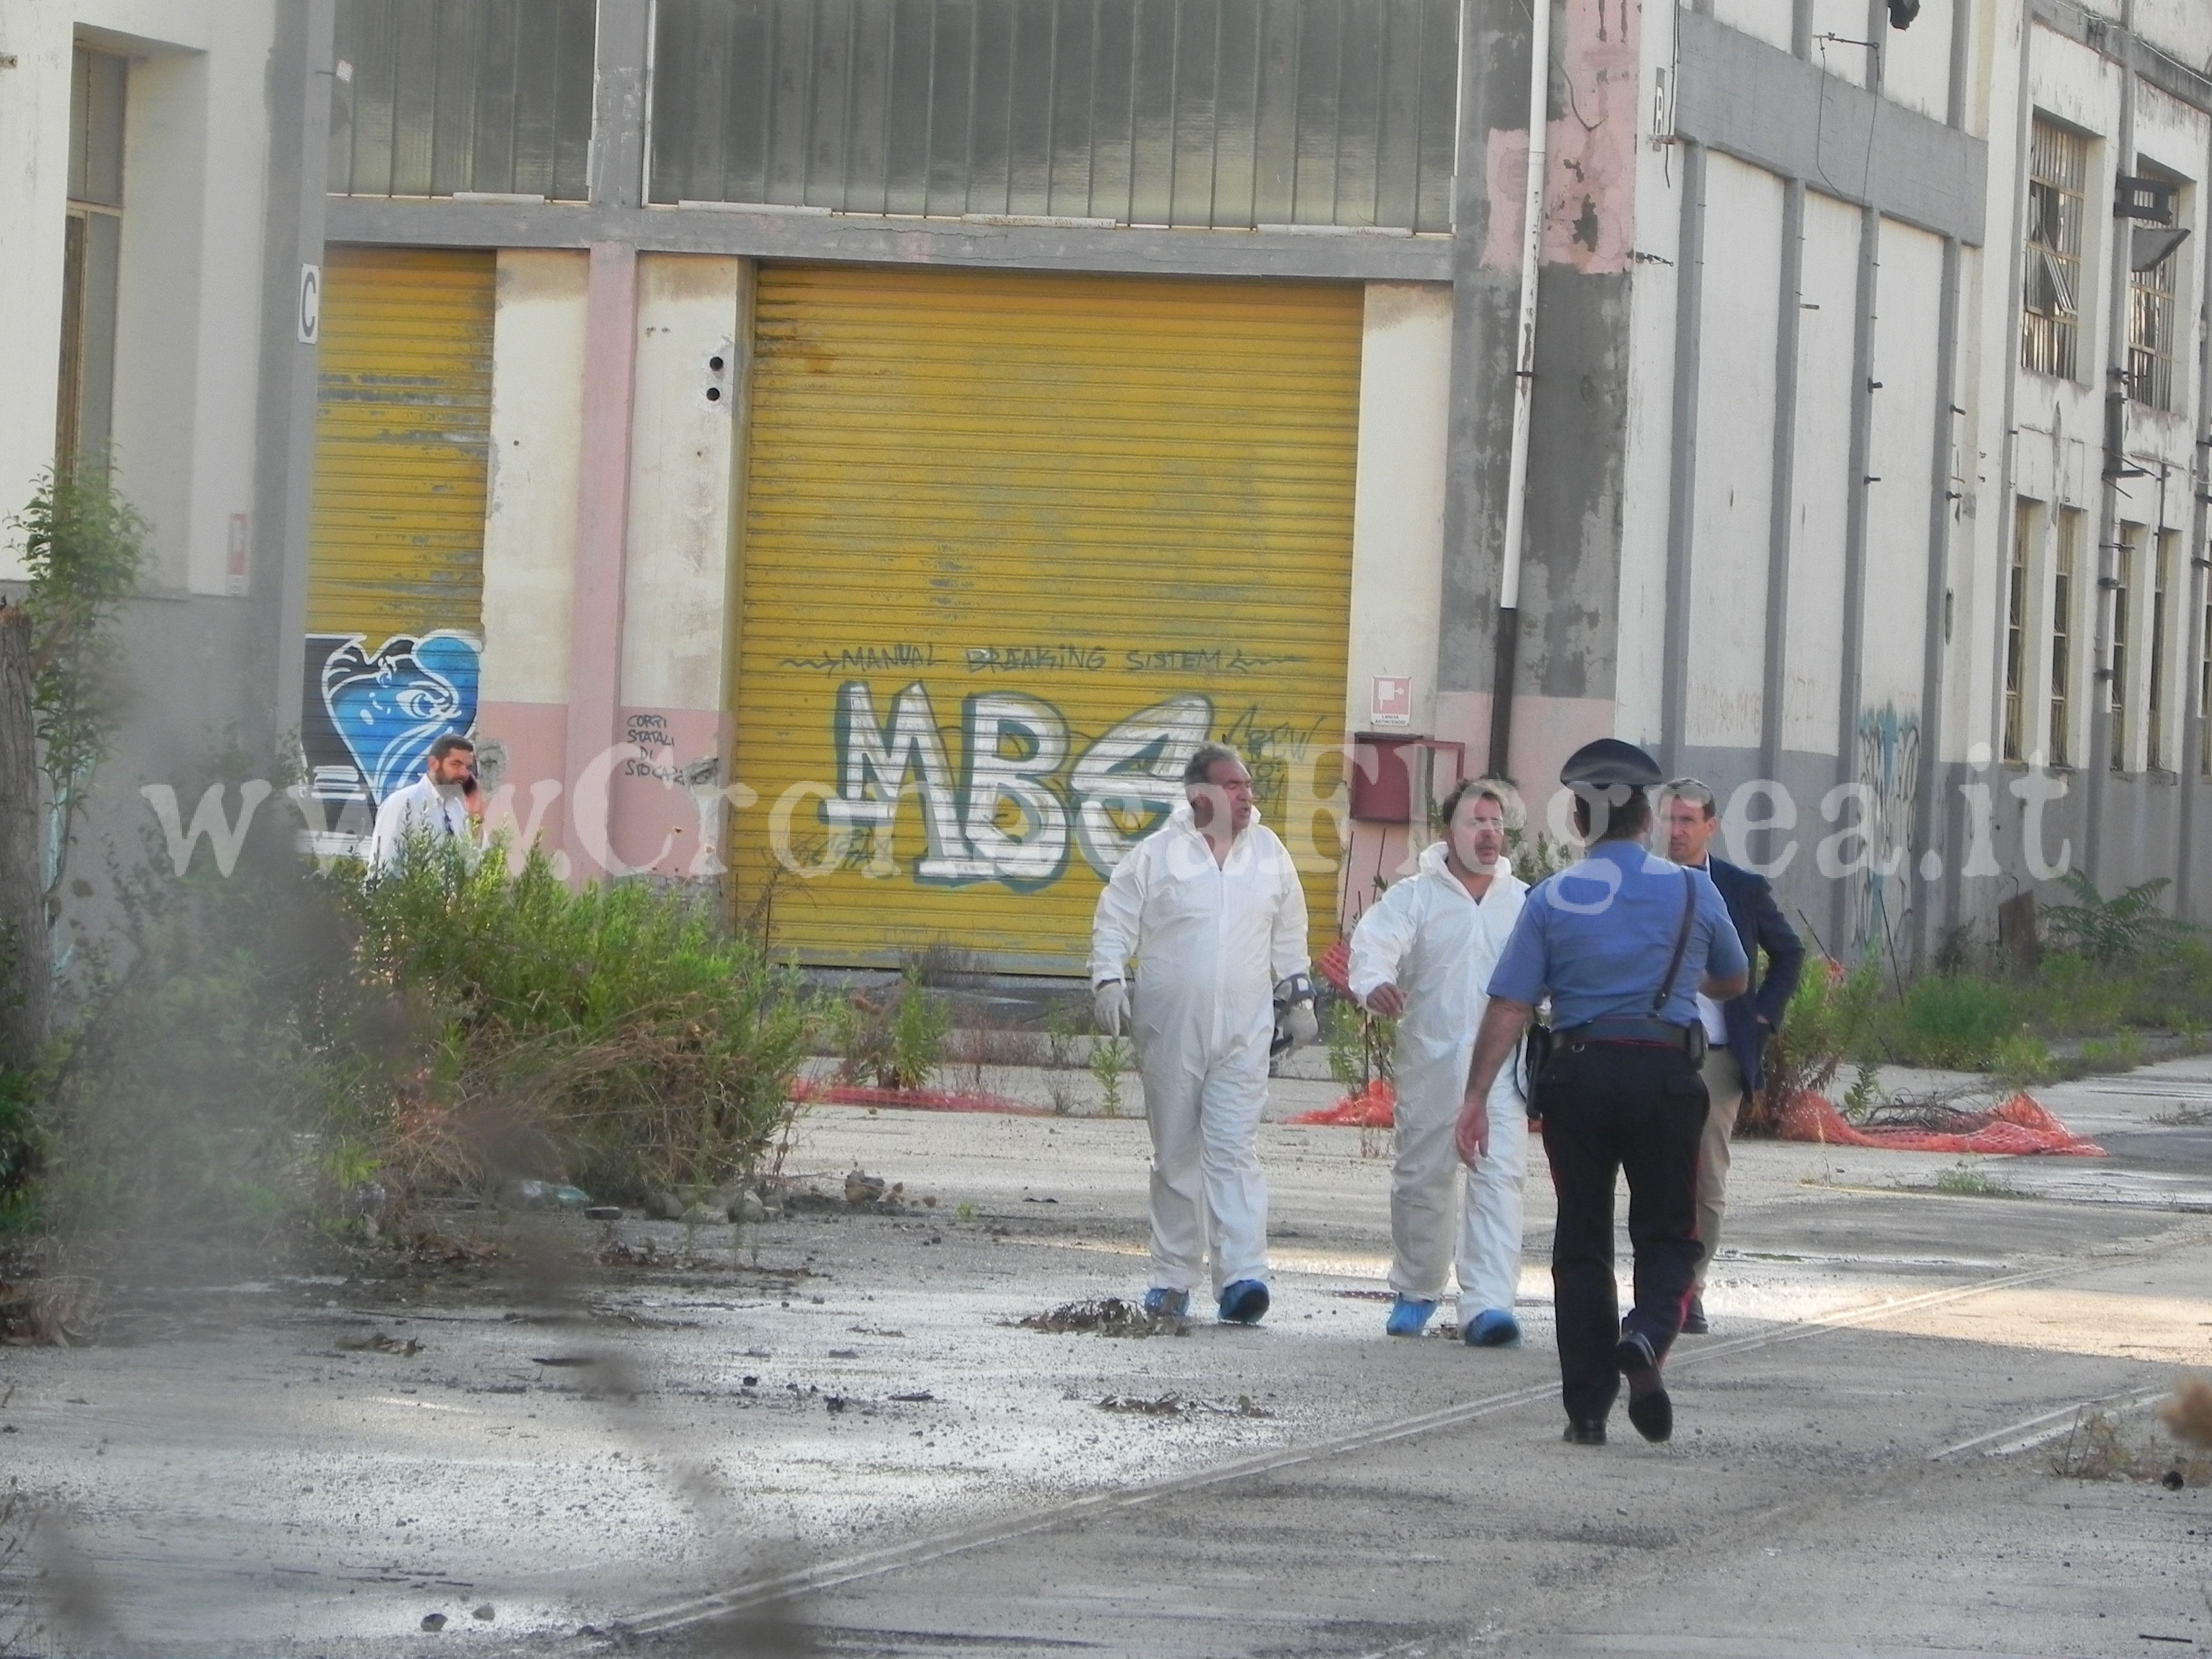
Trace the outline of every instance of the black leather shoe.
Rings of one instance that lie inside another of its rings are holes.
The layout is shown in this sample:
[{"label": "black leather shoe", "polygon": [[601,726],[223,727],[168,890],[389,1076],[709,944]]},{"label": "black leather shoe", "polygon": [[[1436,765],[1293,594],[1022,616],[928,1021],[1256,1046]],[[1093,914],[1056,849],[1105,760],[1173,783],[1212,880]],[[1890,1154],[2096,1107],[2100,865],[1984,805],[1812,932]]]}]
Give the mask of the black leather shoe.
[{"label": "black leather shoe", "polygon": [[1680,1334],[1700,1336],[1709,1334],[1711,1328],[1707,1316],[1703,1308],[1701,1297],[1692,1296],[1688,1302],[1681,1328]]},{"label": "black leather shoe", "polygon": [[1657,1360],[1650,1341],[1639,1333],[1625,1334],[1613,1352],[1614,1363],[1629,1388],[1627,1411],[1631,1422],[1647,1442],[1660,1443],[1669,1439],[1673,1424],[1671,1401],[1661,1376]]},{"label": "black leather shoe", "polygon": [[1602,1419],[1577,1420],[1570,1419],[1562,1438],[1567,1444],[1601,1446],[1606,1443],[1606,1425]]}]

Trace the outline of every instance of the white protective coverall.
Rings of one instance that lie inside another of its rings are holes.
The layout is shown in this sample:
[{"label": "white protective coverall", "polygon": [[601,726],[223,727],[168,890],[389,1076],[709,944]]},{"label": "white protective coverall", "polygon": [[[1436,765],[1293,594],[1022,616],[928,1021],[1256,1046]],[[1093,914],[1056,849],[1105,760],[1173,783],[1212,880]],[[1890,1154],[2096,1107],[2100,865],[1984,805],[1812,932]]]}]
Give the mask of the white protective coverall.
[{"label": "white protective coverall", "polygon": [[[1528,890],[1501,857],[1491,885],[1479,903],[1447,866],[1444,842],[1424,850],[1415,876],[1396,882],[1360,920],[1352,935],[1348,985],[1362,1002],[1382,984],[1395,983],[1407,998],[1395,1048],[1395,1130],[1392,1205],[1394,1259],[1389,1283],[1407,1300],[1440,1300],[1453,1255],[1458,1160],[1453,1139],[1492,972],[1513,929]],[[1462,1328],[1485,1310],[1512,1310],[1520,1269],[1527,1121],[1515,1066],[1507,1065],[1490,1091],[1489,1153],[1466,1174],[1466,1200],[1456,1227],[1459,1322]]]},{"label": "white protective coverall", "polygon": [[1135,959],[1132,1029],[1153,1149],[1151,1181],[1152,1285],[1170,1290],[1195,1291],[1202,1279],[1210,1243],[1214,1294],[1239,1279],[1266,1280],[1266,1194],[1255,1139],[1267,1091],[1274,984],[1309,968],[1306,905],[1297,871],[1279,839],[1254,816],[1218,866],[1186,802],[1119,861],[1095,908],[1091,982],[1126,978]]}]

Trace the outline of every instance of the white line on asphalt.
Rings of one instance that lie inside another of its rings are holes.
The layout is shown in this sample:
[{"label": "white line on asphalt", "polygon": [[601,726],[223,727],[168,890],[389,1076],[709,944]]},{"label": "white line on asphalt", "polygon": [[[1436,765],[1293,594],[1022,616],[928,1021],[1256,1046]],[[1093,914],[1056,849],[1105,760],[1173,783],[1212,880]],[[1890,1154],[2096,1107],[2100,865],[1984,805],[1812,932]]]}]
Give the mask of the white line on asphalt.
[{"label": "white line on asphalt", "polygon": [[2069,1431],[2079,1412],[2108,1405],[2119,1412],[2130,1412],[2164,1396],[2169,1390],[2163,1388],[2131,1395],[2122,1392],[2073,1402],[1984,1433],[1929,1454],[1929,1461],[1940,1461],[1966,1451],[1983,1449],[1984,1455],[2002,1455],[2031,1449]]},{"label": "white line on asphalt", "polygon": [[[618,1621],[610,1648],[635,1635],[659,1633],[696,1626],[800,1594],[824,1590],[1097,1516],[1144,1507],[1173,1496],[1203,1490],[1467,1423],[1557,1397],[1557,1383],[1548,1382],[1354,1431],[1300,1446],[1288,1446],[1157,1482],[1095,1493],[1014,1516],[1001,1517],[958,1530],[776,1574]],[[1669,1364],[1678,1368],[1808,1339],[1994,1291],[2106,1269],[2121,1261],[2149,1259],[2206,1242],[2207,1234],[2193,1233],[2147,1249],[2114,1252],[2089,1260],[2070,1260],[1913,1296],[1893,1298],[1752,1335],[1701,1345],[1669,1355]]]}]

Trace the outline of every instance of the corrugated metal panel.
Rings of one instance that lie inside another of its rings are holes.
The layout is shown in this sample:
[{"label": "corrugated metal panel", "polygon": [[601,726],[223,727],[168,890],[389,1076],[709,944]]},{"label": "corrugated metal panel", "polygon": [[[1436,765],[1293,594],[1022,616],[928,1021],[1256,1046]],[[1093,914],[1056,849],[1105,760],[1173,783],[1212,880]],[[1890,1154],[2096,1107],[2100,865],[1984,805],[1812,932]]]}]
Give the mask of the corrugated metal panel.
[{"label": "corrugated metal panel", "polygon": [[371,647],[389,636],[442,629],[476,633],[480,628],[483,538],[489,433],[495,260],[491,253],[332,248],[325,252],[307,610],[310,633],[367,635]]},{"label": "corrugated metal panel", "polygon": [[1195,228],[1292,222],[1449,230],[1459,53],[1456,0],[661,0],[657,10],[652,198],[816,205],[854,213],[1057,216]]},{"label": "corrugated metal panel", "polygon": [[[762,798],[736,817],[733,868],[744,897],[788,854],[817,863],[844,848],[847,866],[778,889],[775,936],[809,960],[862,963],[943,940],[1012,969],[1078,970],[1098,887],[1123,846],[1160,821],[1191,747],[1210,733],[1244,750],[1278,829],[1298,751],[1342,738],[1362,306],[1356,287],[771,266],[758,286],[736,715],[736,777]],[[1314,916],[1334,914],[1333,872],[1308,874]],[[895,811],[888,842],[867,826]]]}]

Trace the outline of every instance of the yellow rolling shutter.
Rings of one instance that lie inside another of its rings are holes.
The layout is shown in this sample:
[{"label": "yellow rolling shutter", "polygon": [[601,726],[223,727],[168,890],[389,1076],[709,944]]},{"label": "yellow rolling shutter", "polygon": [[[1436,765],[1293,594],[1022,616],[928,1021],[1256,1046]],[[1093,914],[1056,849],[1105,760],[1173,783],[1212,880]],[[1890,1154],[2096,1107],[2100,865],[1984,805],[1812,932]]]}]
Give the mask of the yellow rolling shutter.
[{"label": "yellow rolling shutter", "polygon": [[[764,269],[758,287],[735,705],[736,776],[759,800],[736,816],[732,867],[743,896],[781,862],[824,872],[781,879],[773,908],[777,942],[813,962],[866,964],[943,942],[1008,970],[1080,971],[1097,890],[1118,854],[1179,799],[1182,761],[1207,735],[1237,744],[1254,768],[1267,820],[1279,830],[1296,770],[1342,738],[1362,305],[1357,287],[794,266]],[[1329,846],[1306,877],[1317,938],[1335,910]]]},{"label": "yellow rolling shutter", "polygon": [[325,259],[301,736],[312,797],[343,809],[367,806],[418,776],[428,746],[444,732],[468,731],[475,722],[482,642],[482,563],[489,438],[495,257],[489,253],[331,247]]},{"label": "yellow rolling shutter", "polygon": [[331,247],[325,258],[308,602],[310,632],[365,635],[373,646],[391,635],[448,628],[474,634],[480,629],[482,554],[489,425],[495,261],[491,253]]}]

